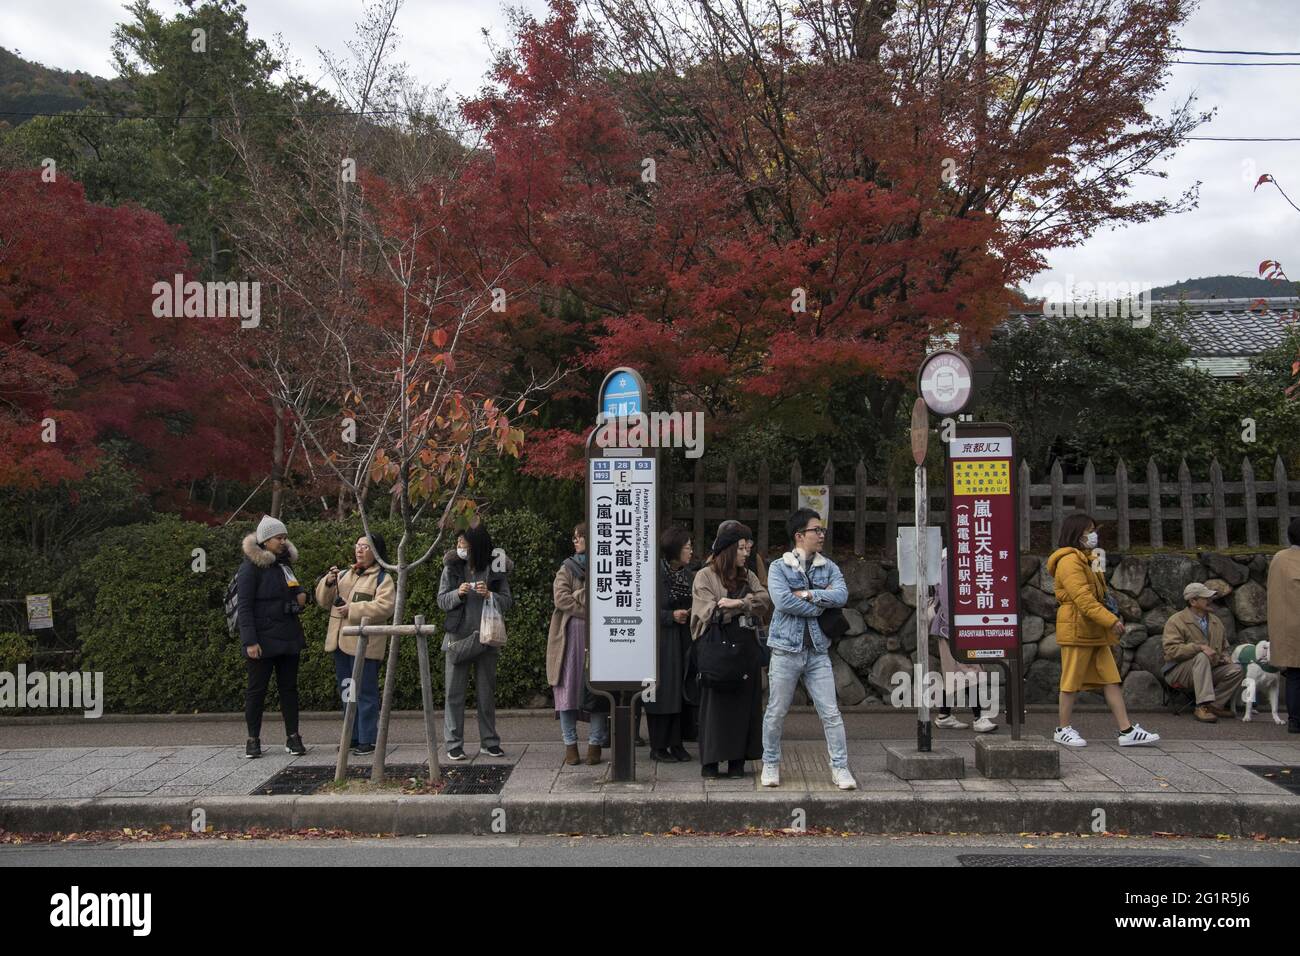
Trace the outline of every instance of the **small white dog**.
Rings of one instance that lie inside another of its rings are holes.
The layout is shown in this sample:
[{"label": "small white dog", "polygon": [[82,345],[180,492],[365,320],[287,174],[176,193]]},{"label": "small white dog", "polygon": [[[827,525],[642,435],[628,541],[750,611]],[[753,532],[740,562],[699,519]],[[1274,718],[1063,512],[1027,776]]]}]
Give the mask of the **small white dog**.
[{"label": "small white dog", "polygon": [[1251,721],[1255,702],[1262,691],[1268,692],[1274,724],[1281,724],[1285,722],[1279,714],[1280,672],[1270,664],[1270,642],[1262,641],[1254,645],[1244,644],[1236,646],[1232,652],[1232,659],[1246,670],[1243,686],[1243,701],[1245,705],[1245,713],[1242,719],[1247,722]]}]

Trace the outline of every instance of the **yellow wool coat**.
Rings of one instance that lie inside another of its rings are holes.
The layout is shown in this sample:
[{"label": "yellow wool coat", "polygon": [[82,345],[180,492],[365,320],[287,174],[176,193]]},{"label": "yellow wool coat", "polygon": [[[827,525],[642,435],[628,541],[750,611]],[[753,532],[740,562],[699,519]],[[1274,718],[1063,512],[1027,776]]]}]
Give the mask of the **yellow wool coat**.
[{"label": "yellow wool coat", "polygon": [[1076,548],[1060,548],[1048,558],[1047,569],[1055,580],[1055,595],[1059,604],[1056,620],[1056,641],[1059,646],[1110,646],[1119,643],[1111,628],[1119,618],[1107,609],[1103,603],[1106,591],[1104,577],[1092,569],[1092,554]]},{"label": "yellow wool coat", "polygon": [[[335,585],[331,586],[326,583],[328,576],[322,577],[315,588],[315,598],[318,605],[329,610],[329,621],[324,650],[329,653],[340,648],[345,654],[356,656],[357,637],[340,634],[342,627],[359,625],[364,617],[369,625],[382,625],[388,622],[394,612],[396,590],[393,576],[387,572],[376,590],[376,583],[380,569],[377,563],[372,565],[359,574],[350,568],[341,572]],[[365,657],[369,660],[383,660],[388,638],[369,635]],[[347,603],[341,607],[334,606],[335,596],[342,596]]]}]

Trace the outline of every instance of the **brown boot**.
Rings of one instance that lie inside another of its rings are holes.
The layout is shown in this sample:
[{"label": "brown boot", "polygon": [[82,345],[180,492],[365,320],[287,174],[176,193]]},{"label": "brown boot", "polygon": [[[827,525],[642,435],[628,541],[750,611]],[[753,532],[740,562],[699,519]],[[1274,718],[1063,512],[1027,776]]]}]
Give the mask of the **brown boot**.
[{"label": "brown boot", "polygon": [[1230,719],[1235,716],[1231,710],[1227,708],[1221,707],[1215,704],[1210,704],[1206,707],[1211,713],[1221,718]]},{"label": "brown boot", "polygon": [[1218,718],[1212,713],[1208,707],[1199,704],[1195,709],[1194,714],[1195,719],[1202,722],[1211,723],[1217,722]]},{"label": "brown boot", "polygon": [[587,750],[586,765],[598,765],[601,761],[601,747],[597,745],[593,745],[589,744]]},{"label": "brown boot", "polygon": [[564,765],[569,766],[574,766],[580,764],[580,759],[578,745],[576,743],[566,745],[565,752]]}]

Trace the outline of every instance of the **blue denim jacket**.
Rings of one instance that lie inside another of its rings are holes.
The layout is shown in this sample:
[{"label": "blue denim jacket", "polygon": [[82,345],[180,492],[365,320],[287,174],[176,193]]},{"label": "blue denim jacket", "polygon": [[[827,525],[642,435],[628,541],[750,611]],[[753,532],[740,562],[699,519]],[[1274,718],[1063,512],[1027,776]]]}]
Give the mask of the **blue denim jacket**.
[{"label": "blue denim jacket", "polygon": [[[832,642],[822,632],[818,619],[825,608],[845,607],[848,596],[846,582],[838,566],[823,554],[816,555],[805,577],[798,557],[792,550],[770,565],[768,575],[768,590],[775,609],[768,635],[768,648],[797,653],[803,646],[805,621],[809,624],[814,650],[819,653],[827,653]],[[805,601],[793,592],[811,589],[812,601]]]}]

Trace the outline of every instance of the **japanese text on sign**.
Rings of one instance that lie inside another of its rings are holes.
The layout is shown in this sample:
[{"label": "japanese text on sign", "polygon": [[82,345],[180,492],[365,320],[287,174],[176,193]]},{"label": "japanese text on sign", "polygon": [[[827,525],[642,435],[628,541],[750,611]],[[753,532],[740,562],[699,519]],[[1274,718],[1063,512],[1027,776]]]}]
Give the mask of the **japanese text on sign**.
[{"label": "japanese text on sign", "polygon": [[591,588],[588,615],[591,681],[596,682],[638,682],[656,677],[655,651],[657,636],[655,541],[655,477],[653,458],[597,458],[590,460],[588,496]]},{"label": "japanese text on sign", "polygon": [[954,655],[959,659],[1002,656],[1019,645],[1016,513],[1014,497],[1012,443],[1010,436],[989,436],[960,436],[949,443],[950,519],[954,560],[950,562],[952,609],[950,628]]}]

